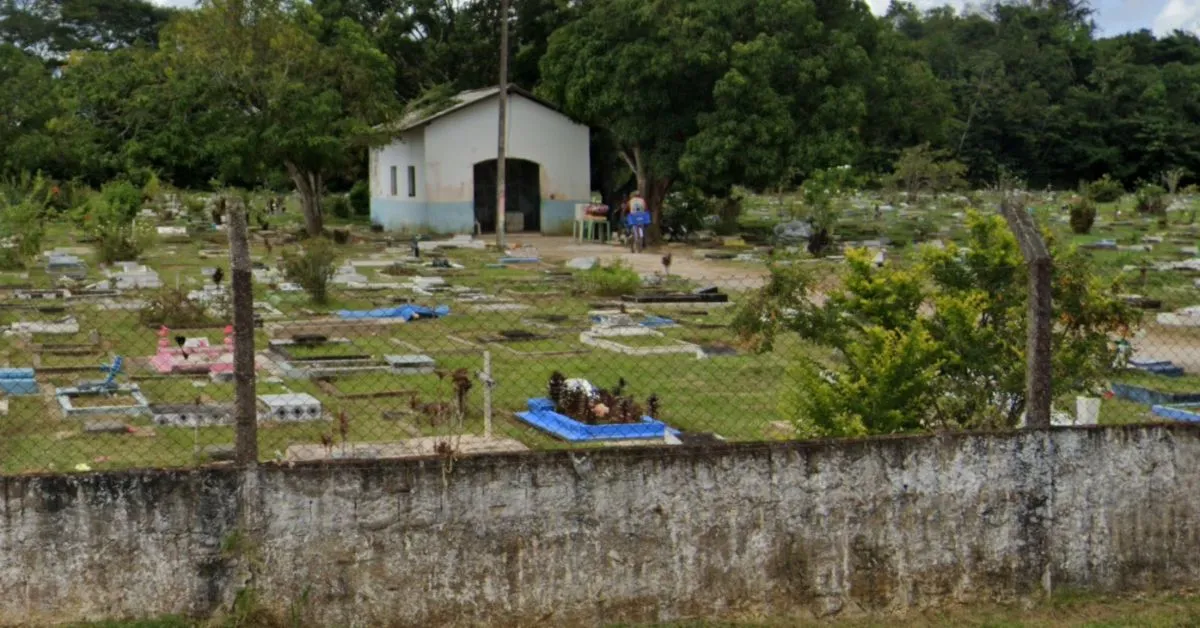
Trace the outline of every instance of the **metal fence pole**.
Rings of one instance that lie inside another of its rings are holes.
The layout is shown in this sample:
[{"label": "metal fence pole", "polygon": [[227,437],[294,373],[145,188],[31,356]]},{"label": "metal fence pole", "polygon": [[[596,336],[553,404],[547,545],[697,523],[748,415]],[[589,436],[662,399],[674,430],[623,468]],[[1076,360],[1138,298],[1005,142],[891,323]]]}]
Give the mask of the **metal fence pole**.
[{"label": "metal fence pole", "polygon": [[229,204],[227,219],[231,262],[231,277],[234,341],[234,373],[235,385],[236,461],[242,465],[254,465],[258,459],[256,400],[253,294],[252,289],[252,270],[249,247],[246,208],[242,202],[233,202]]}]

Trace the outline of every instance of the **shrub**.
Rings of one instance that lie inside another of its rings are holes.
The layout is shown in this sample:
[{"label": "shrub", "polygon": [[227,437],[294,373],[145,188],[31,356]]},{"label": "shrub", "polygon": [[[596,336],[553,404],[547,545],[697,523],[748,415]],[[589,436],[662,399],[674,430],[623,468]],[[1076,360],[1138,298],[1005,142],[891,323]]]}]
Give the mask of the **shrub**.
[{"label": "shrub", "polygon": [[1165,189],[1160,186],[1153,184],[1147,184],[1140,187],[1136,193],[1136,208],[1138,212],[1148,214],[1156,215],[1165,214],[1167,207],[1167,193]]},{"label": "shrub", "polygon": [[110,216],[131,220],[136,216],[142,205],[142,191],[128,181],[120,180],[105,184],[101,189],[100,196],[103,202],[109,206]]},{"label": "shrub", "polygon": [[582,292],[598,296],[614,297],[635,292],[641,285],[640,276],[630,267],[621,261],[617,261],[610,265],[598,265],[589,270],[576,274]]},{"label": "shrub", "polygon": [[147,300],[146,304],[139,312],[139,319],[142,324],[154,327],[165,325],[174,328],[204,327],[214,325],[218,323],[208,312],[204,306],[187,298],[186,291],[164,287]]},{"label": "shrub", "polygon": [[10,192],[16,200],[8,200],[9,194],[0,195],[0,262],[0,266],[7,270],[16,270],[24,267],[26,262],[40,252],[44,233],[44,225],[50,202],[56,188],[49,180],[39,175],[32,178],[28,178]]},{"label": "shrub", "polygon": [[309,295],[312,301],[317,304],[324,304],[328,302],[328,283],[335,272],[336,250],[331,242],[323,238],[315,238],[304,243],[301,253],[289,252],[284,254],[284,272],[289,280],[301,286]]},{"label": "shrub", "polygon": [[1069,210],[1069,220],[1072,231],[1077,234],[1085,234],[1089,233],[1095,221],[1097,213],[1095,203],[1086,197],[1082,197],[1073,201],[1070,205]]},{"label": "shrub", "polygon": [[1087,195],[1089,199],[1097,203],[1105,203],[1114,202],[1120,199],[1125,193],[1125,189],[1121,182],[1114,180],[1107,174],[1087,186]]},{"label": "shrub", "polygon": [[329,209],[331,214],[336,217],[342,219],[346,219],[350,217],[351,213],[351,205],[345,195],[334,195],[326,198],[325,204]]},{"label": "shrub", "polygon": [[360,180],[354,184],[349,193],[349,202],[354,214],[358,216],[368,216],[370,213],[370,191],[369,184],[365,181]]}]

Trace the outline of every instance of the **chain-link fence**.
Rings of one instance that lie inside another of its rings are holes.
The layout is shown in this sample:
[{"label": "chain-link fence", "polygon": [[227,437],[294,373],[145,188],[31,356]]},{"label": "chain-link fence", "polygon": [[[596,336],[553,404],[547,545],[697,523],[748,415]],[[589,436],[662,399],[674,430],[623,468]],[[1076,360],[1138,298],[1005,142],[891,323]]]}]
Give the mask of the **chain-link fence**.
[{"label": "chain-link fence", "polygon": [[[510,251],[473,237],[409,239],[361,228],[336,230],[331,244],[319,246],[267,231],[252,232],[257,438],[259,460],[374,459],[583,447],[657,446],[656,454],[681,444],[1018,426],[1024,416],[1026,274],[1020,254],[1000,218],[975,216],[954,233],[913,242],[846,238],[813,256],[803,240],[729,238],[665,245],[636,256],[620,245],[562,237],[510,236]],[[136,263],[99,266],[87,245],[57,247],[28,272],[6,274],[0,304],[4,324],[0,472],[7,474],[210,464],[234,458],[235,391],[228,235],[220,232],[166,235]],[[1182,237],[1163,236],[1180,254],[1129,270],[1133,248],[1111,244],[1100,232],[1078,247],[1055,246],[1053,362],[1054,424],[1194,419],[1200,414],[1188,405],[1200,401],[1200,317],[1184,308],[1194,288]],[[1139,316],[1138,308],[1162,308],[1159,315]]]}]

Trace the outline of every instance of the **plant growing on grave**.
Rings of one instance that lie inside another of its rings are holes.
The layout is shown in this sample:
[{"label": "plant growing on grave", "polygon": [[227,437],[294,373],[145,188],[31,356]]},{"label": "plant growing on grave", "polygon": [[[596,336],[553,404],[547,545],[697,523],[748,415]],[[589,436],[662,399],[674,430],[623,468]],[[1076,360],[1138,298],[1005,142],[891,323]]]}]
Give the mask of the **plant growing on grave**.
[{"label": "plant growing on grave", "polygon": [[1113,179],[1107,173],[1099,179],[1086,185],[1085,195],[1091,200],[1097,203],[1108,203],[1118,201],[1125,193],[1125,189],[1121,182]]},{"label": "plant growing on grave", "polygon": [[1160,186],[1153,184],[1146,184],[1139,187],[1136,193],[1136,208],[1138,212],[1145,214],[1160,216],[1165,214],[1168,204],[1167,191]]},{"label": "plant growing on grave", "polygon": [[20,199],[13,202],[0,195],[0,268],[8,270],[24,268],[27,262],[40,252],[45,230],[44,228],[54,188],[50,181],[44,178],[40,174],[28,179],[20,187]]},{"label": "plant growing on grave", "polygon": [[1172,168],[1162,173],[1160,177],[1169,195],[1175,196],[1179,185],[1183,178],[1187,175],[1187,171],[1182,168]]},{"label": "plant growing on grave", "polygon": [[301,252],[285,251],[283,264],[285,277],[302,287],[313,302],[322,305],[328,303],[328,285],[335,272],[336,250],[329,240],[322,238],[315,238],[304,242]]},{"label": "plant growing on grave", "polygon": [[575,277],[578,291],[584,294],[609,297],[613,297],[635,293],[641,285],[641,278],[631,267],[618,259],[608,266],[599,264],[588,270],[576,273]]},{"label": "plant growing on grave", "polygon": [[[818,351],[792,365],[787,376],[795,381],[780,398],[780,408],[804,435],[816,436],[885,433],[947,427],[982,428],[1013,427],[1024,411],[1024,363],[1027,302],[1026,271],[1015,241],[1002,218],[969,213],[966,223],[968,234],[962,248],[952,243],[943,250],[924,248],[920,263],[911,268],[875,267],[866,251],[850,251],[839,288],[818,293],[815,281],[804,271],[791,267],[772,268],[772,281],[743,304],[734,321],[735,329],[760,350],[770,350],[779,333],[791,332],[830,351],[827,358]],[[1119,285],[1102,283],[1092,272],[1089,259],[1077,251],[1051,246],[1054,263],[1053,389],[1057,397],[1091,390],[1110,376],[1119,358],[1113,338],[1127,337],[1138,320],[1136,312],[1117,298]]]},{"label": "plant growing on grave", "polygon": [[1072,231],[1077,234],[1086,234],[1090,232],[1095,221],[1097,213],[1097,210],[1094,202],[1085,196],[1074,199],[1069,205],[1069,221]]},{"label": "plant growing on grave", "polygon": [[172,288],[162,288],[148,298],[145,305],[138,313],[140,322],[144,325],[155,327],[165,326],[178,329],[208,327],[219,324],[203,305],[187,298],[186,292]]},{"label": "plant growing on grave", "polygon": [[355,216],[368,216],[370,213],[370,190],[368,182],[359,179],[352,187],[349,193],[349,202]]},{"label": "plant growing on grave", "polygon": [[140,192],[125,181],[107,186],[99,195],[91,197],[83,216],[84,230],[96,240],[98,257],[102,263],[135,259],[154,243],[155,233],[151,225],[136,219],[137,208],[140,204]]}]

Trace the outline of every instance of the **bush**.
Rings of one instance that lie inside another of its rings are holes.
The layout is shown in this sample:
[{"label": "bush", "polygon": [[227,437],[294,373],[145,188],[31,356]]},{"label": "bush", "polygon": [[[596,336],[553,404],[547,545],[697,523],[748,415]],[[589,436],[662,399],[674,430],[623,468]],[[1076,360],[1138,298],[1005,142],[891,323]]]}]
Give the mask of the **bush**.
[{"label": "bush", "polygon": [[359,180],[351,189],[349,193],[349,202],[354,214],[358,216],[368,216],[370,213],[370,191],[369,184],[365,181]]},{"label": "bush", "polygon": [[1105,203],[1114,202],[1120,199],[1125,193],[1125,189],[1121,182],[1114,180],[1107,174],[1087,186],[1087,197],[1092,201],[1099,203]]},{"label": "bush", "polygon": [[331,242],[323,238],[315,238],[304,243],[301,253],[289,252],[284,254],[284,275],[291,281],[301,286],[308,294],[315,304],[324,304],[328,302],[328,283],[335,272],[336,250]]},{"label": "bush", "polygon": [[102,188],[100,194],[102,201],[108,205],[111,216],[121,218],[125,220],[132,220],[138,213],[142,205],[142,191],[128,181],[120,180],[105,184]]},{"label": "bush", "polygon": [[634,293],[641,285],[641,278],[633,269],[621,261],[617,261],[610,265],[598,265],[589,270],[578,273],[577,278],[582,292],[598,296],[614,297]]},{"label": "bush", "polygon": [[1097,213],[1096,207],[1094,202],[1087,198],[1083,197],[1075,200],[1070,204],[1069,211],[1069,220],[1072,231],[1077,234],[1085,234],[1089,233],[1095,221]]},{"label": "bush", "polygon": [[1153,184],[1147,184],[1140,187],[1136,193],[1136,208],[1138,212],[1147,214],[1156,215],[1165,214],[1167,207],[1167,193],[1165,189],[1160,186]]},{"label": "bush", "polygon": [[207,311],[204,306],[187,298],[186,291],[169,288],[163,288],[147,300],[146,304],[139,312],[139,319],[142,324],[154,327],[165,325],[172,328],[186,328],[211,326],[219,323]]},{"label": "bush", "polygon": [[341,219],[346,219],[350,217],[351,213],[351,205],[345,195],[334,195],[326,198],[325,204],[329,209],[330,213],[334,216]]}]

